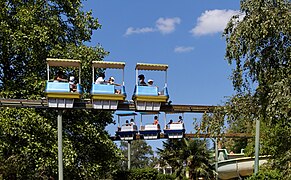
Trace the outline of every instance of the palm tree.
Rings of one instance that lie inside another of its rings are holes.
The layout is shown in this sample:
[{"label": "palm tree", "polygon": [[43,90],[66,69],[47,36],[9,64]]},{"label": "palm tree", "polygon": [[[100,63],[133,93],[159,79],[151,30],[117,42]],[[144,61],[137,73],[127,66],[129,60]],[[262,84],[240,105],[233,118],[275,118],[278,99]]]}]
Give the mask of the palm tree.
[{"label": "palm tree", "polygon": [[173,169],[176,175],[177,179],[182,179],[185,175],[187,171],[189,174],[189,179],[195,179],[199,177],[203,177],[206,179],[213,179],[214,175],[214,170],[210,163],[210,152],[206,149],[206,140],[190,139],[173,139],[163,142],[163,149],[158,149],[158,153],[161,159],[161,163],[168,163]]}]

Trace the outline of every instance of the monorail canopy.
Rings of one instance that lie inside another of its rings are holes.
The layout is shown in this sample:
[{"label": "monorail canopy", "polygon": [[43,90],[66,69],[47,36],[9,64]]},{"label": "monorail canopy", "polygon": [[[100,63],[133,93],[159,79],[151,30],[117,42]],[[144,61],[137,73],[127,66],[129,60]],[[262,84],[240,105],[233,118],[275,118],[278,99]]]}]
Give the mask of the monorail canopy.
[{"label": "monorail canopy", "polygon": [[118,69],[124,69],[125,65],[125,63],[123,62],[118,62],[102,61],[92,61],[92,66],[96,68],[103,68]]},{"label": "monorail canopy", "polygon": [[156,71],[167,71],[168,67],[168,65],[162,64],[158,64],[142,63],[138,63],[137,62],[136,67],[135,69],[137,70],[141,70]]},{"label": "monorail canopy", "polygon": [[80,60],[66,59],[49,58],[48,58],[47,59],[47,65],[50,66],[61,67],[59,66],[64,67],[80,67],[81,62]]}]

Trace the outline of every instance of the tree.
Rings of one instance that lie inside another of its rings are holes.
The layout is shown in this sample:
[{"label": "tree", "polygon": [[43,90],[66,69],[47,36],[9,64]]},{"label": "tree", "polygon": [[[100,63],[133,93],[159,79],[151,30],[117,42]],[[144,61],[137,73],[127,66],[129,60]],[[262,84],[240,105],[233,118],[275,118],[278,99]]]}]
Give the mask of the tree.
[{"label": "tree", "polygon": [[[44,1],[35,0],[0,1],[0,22],[0,98],[9,98],[38,99],[44,96],[44,88],[46,77],[46,57],[81,59],[82,66],[82,78],[85,91],[90,90],[91,70],[91,60],[102,60],[108,53],[101,47],[86,47],[83,42],[89,41],[93,31],[101,27],[97,19],[93,18],[91,12],[84,12],[80,1],[69,0],[65,1],[57,0],[48,0]],[[25,109],[1,108],[0,119],[0,177],[7,179],[48,179],[57,177],[57,111],[50,109]],[[68,179],[99,179],[105,177],[117,168],[117,163],[120,158],[119,151],[116,146],[109,138],[108,133],[104,130],[106,125],[113,122],[111,113],[94,110],[64,110],[63,115],[63,131],[64,177]],[[67,73],[72,69],[64,69]]]},{"label": "tree", "polygon": [[172,167],[175,172],[177,178],[182,180],[188,170],[189,174],[189,179],[195,179],[201,177],[208,179],[214,178],[214,173],[213,168],[210,163],[210,152],[206,149],[206,140],[188,139],[173,139],[166,141],[168,142],[163,142],[163,149],[158,149],[158,153],[160,157],[162,164],[168,163]]},{"label": "tree", "polygon": [[[131,168],[136,169],[146,168],[151,166],[152,165],[151,163],[154,157],[153,156],[153,151],[151,146],[146,143],[146,141],[142,140],[134,140],[136,141],[131,141],[131,150],[130,148],[131,154]],[[128,158],[128,142],[124,141],[121,141],[120,149],[121,149],[123,156],[124,154],[125,160],[129,159]],[[123,169],[127,169],[127,161],[123,161],[122,162],[122,167]]]},{"label": "tree", "polygon": [[[234,16],[229,23],[224,33],[227,42],[226,53],[226,58],[229,63],[235,62],[236,67],[233,71],[232,79],[234,87],[238,93],[237,97],[243,97],[233,101],[237,106],[241,105],[246,108],[243,112],[229,111],[229,114],[239,114],[243,118],[248,121],[259,119],[262,124],[261,132],[262,150],[273,157],[272,168],[278,169],[283,174],[285,179],[291,179],[291,173],[290,165],[291,157],[291,147],[290,143],[291,138],[290,134],[291,130],[291,97],[290,93],[291,75],[291,65],[290,61],[291,57],[291,41],[290,37],[291,29],[291,3],[287,0],[241,0],[241,11],[244,15],[243,19],[239,22],[239,16]],[[242,98],[248,97],[246,100]],[[249,106],[246,105],[250,102]]]},{"label": "tree", "polygon": [[[0,25],[1,29],[0,36],[0,79],[3,83],[1,89],[3,91],[15,91],[13,98],[22,98],[33,97],[34,92],[42,90],[41,82],[46,78],[45,60],[48,56],[59,57],[68,57],[72,56],[69,47],[77,47],[81,46],[83,42],[91,40],[92,31],[101,27],[97,19],[93,19],[91,11],[86,13],[81,10],[82,6],[80,1],[41,1],[39,0],[35,1],[31,0],[25,1],[18,0],[14,1],[1,1],[0,19],[2,23]],[[51,53],[52,50],[61,50],[59,54]],[[99,53],[97,60],[100,60],[103,54]]]}]

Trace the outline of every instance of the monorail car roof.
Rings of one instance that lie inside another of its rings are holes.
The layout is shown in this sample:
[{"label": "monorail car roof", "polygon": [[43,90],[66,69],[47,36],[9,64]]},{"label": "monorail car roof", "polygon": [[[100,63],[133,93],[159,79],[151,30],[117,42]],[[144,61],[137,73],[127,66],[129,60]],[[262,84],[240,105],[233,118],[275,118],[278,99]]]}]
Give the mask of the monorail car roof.
[{"label": "monorail car roof", "polygon": [[125,63],[123,62],[118,62],[102,61],[92,61],[92,66],[96,68],[104,68],[119,69],[124,69],[125,65]]},{"label": "monorail car roof", "polygon": [[142,70],[157,71],[166,71],[168,69],[168,65],[164,64],[157,64],[141,63],[137,63],[136,66],[136,68],[134,69],[138,70]]},{"label": "monorail car roof", "polygon": [[70,67],[80,67],[80,60],[66,59],[49,58],[48,58],[45,60],[47,60],[47,64],[50,66],[55,66]]}]

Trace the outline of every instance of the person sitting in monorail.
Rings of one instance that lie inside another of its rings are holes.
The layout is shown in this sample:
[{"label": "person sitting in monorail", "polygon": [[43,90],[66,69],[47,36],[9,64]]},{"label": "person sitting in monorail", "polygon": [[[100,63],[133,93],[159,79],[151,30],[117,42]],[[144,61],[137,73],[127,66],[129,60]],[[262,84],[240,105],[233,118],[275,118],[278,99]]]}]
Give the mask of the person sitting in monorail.
[{"label": "person sitting in monorail", "polygon": [[[108,80],[107,82],[109,83],[106,83],[110,85],[121,86],[121,84],[117,84],[113,81],[115,81],[114,77],[111,76]],[[117,89],[115,89],[115,94],[121,94],[121,90]]]},{"label": "person sitting in monorail", "polygon": [[148,86],[155,86],[153,83],[155,82],[151,79],[149,79],[148,82]]},{"label": "person sitting in monorail", "polygon": [[68,80],[66,79],[64,79],[64,73],[62,71],[58,71],[57,75],[55,76],[57,77],[55,77],[53,82],[68,82]]},{"label": "person sitting in monorail", "polygon": [[105,73],[100,73],[98,77],[95,82],[95,84],[106,84],[107,82],[105,80]]},{"label": "person sitting in monorail", "polygon": [[158,116],[154,116],[154,120],[153,124],[156,125],[160,124],[159,123]]},{"label": "person sitting in monorail", "polygon": [[183,123],[183,121],[182,116],[179,116],[178,124],[179,123]]},{"label": "person sitting in monorail", "polygon": [[[148,86],[152,87],[156,87],[157,89],[159,88],[155,85],[154,84],[154,80],[153,79],[149,79],[148,82]],[[161,95],[161,92],[158,92],[158,95]]]},{"label": "person sitting in monorail", "polygon": [[70,91],[72,92],[76,92],[77,88],[77,85],[75,81],[75,77],[74,76],[70,76],[69,83],[70,87]]},{"label": "person sitting in monorail", "polygon": [[132,126],[135,125],[134,119],[131,119],[130,122],[131,127]]},{"label": "person sitting in monorail", "polygon": [[173,121],[172,118],[166,126],[167,129],[170,129],[170,124],[173,124]]},{"label": "person sitting in monorail", "polygon": [[157,128],[160,129],[160,124],[159,123],[158,116],[154,116],[154,121],[153,125],[157,125]]},{"label": "person sitting in monorail", "polygon": [[139,86],[147,86],[147,83],[145,81],[145,76],[142,74],[141,74],[137,77],[139,78],[138,85]]}]

